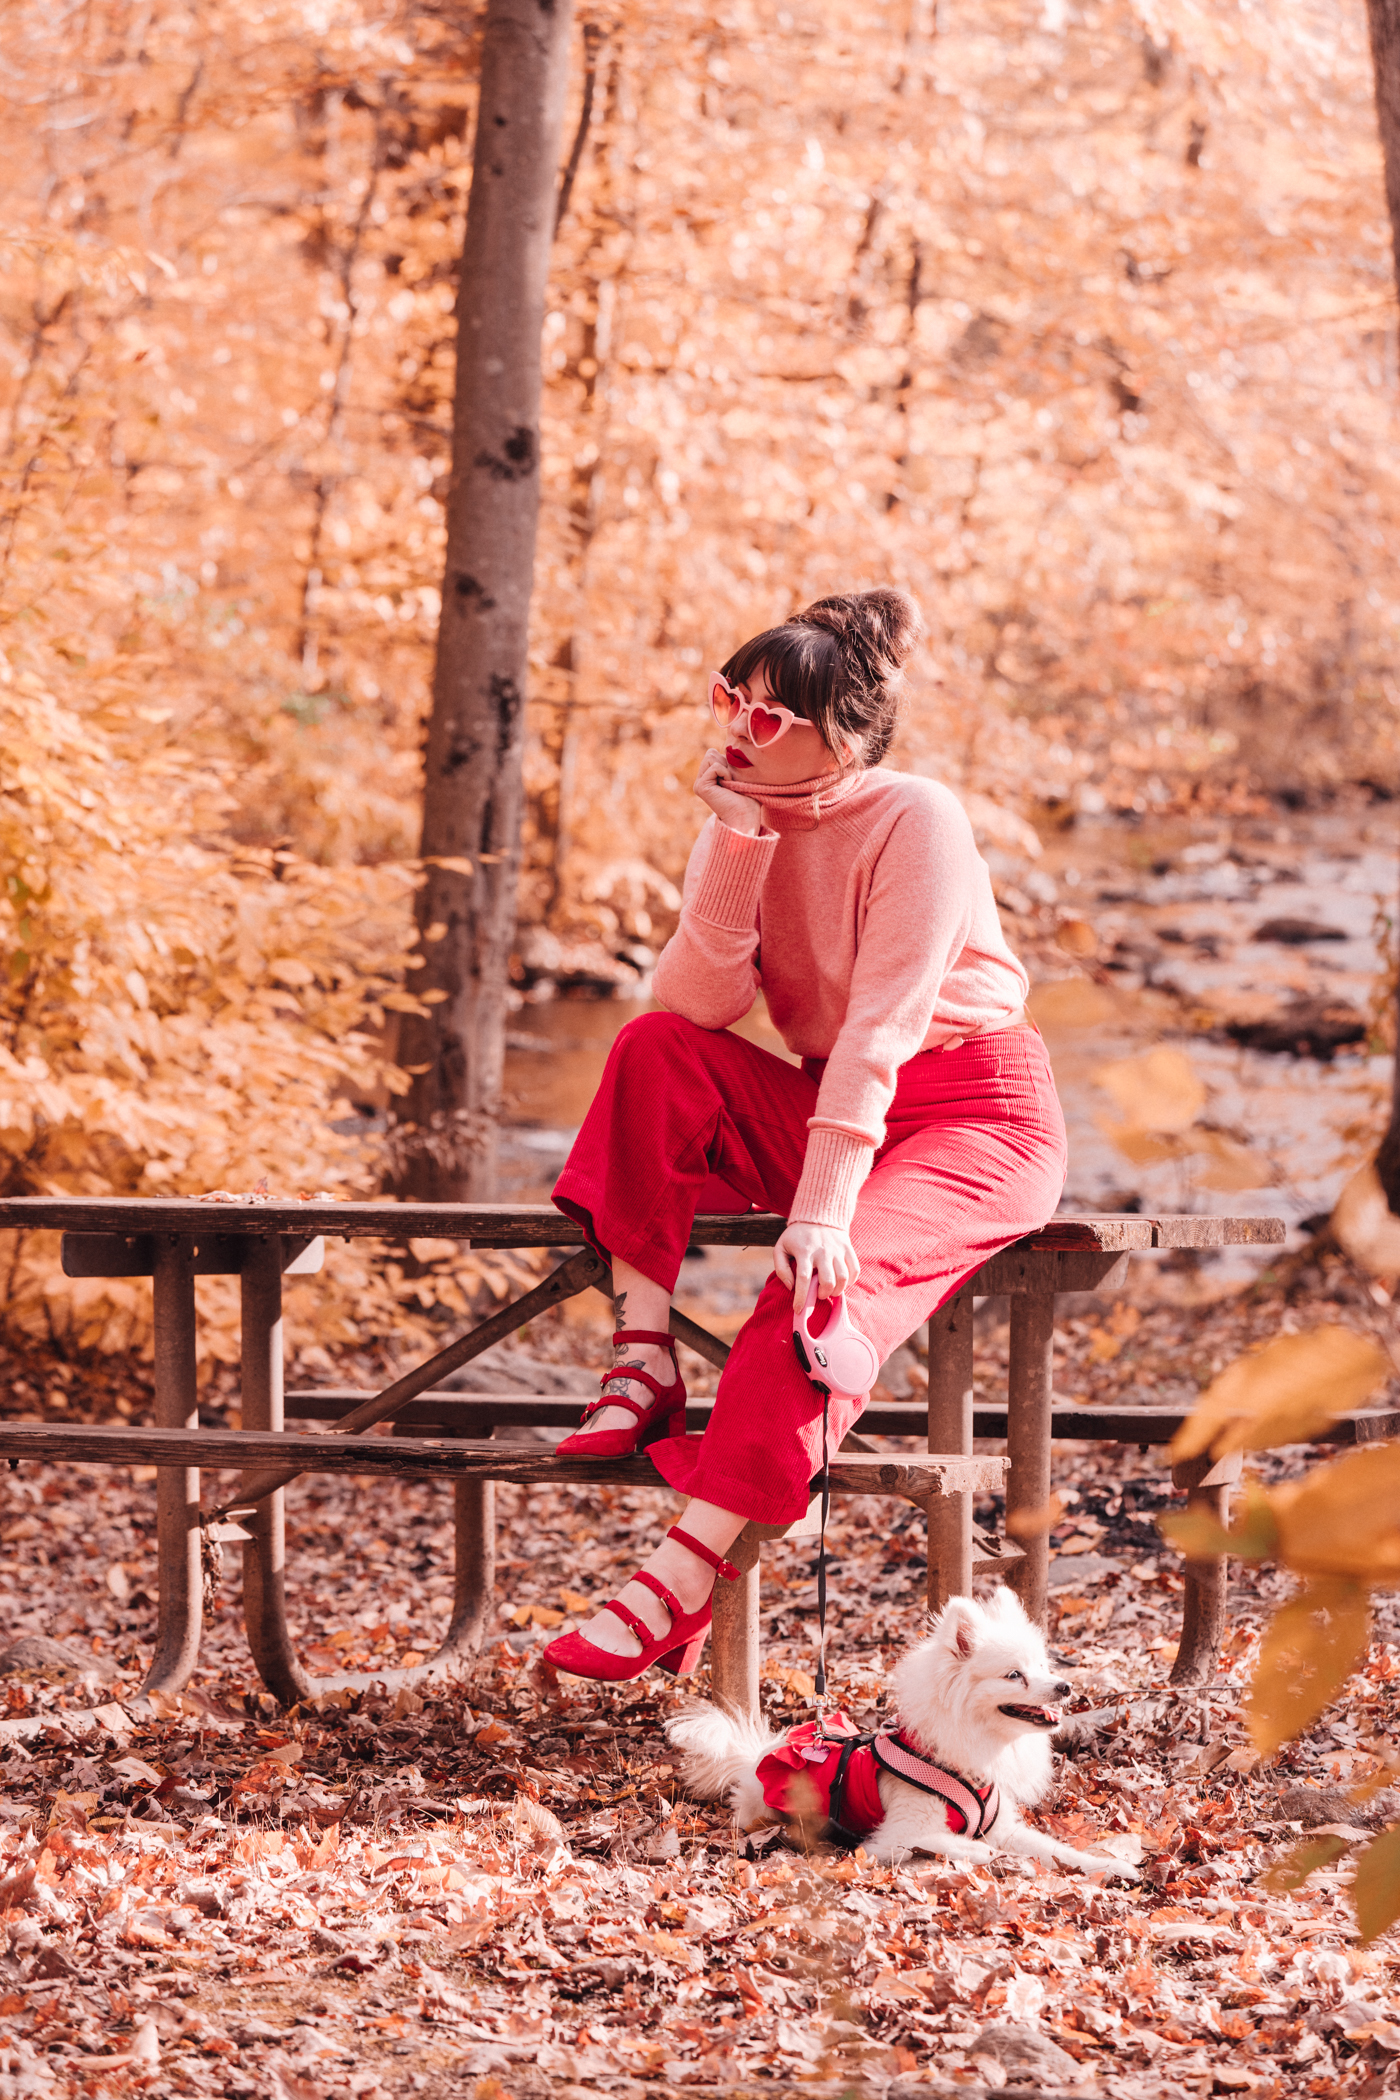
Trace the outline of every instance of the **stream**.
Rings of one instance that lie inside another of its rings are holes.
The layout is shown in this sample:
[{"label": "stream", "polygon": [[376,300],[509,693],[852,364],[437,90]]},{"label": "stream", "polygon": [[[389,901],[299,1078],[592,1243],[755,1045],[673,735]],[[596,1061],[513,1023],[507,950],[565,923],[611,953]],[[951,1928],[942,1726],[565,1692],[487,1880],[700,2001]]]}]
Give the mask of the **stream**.
[{"label": "stream", "polygon": [[[1334,1021],[1348,1009],[1369,1020],[1384,962],[1381,948],[1396,892],[1400,824],[1387,808],[1358,800],[1357,807],[1196,822],[1081,816],[1033,857],[985,845],[1010,937],[1033,974],[1032,1008],[1048,1043],[1070,1132],[1070,1166],[1062,1211],[1237,1212],[1283,1216],[1296,1246],[1303,1221],[1328,1213],[1345,1178],[1373,1147],[1383,1122],[1392,1064],[1359,1041],[1324,1057],[1250,1048],[1225,1032],[1259,1026],[1307,999]],[[597,1085],[613,1036],[646,1002],[562,995],[513,1015],[507,1062],[508,1125],[502,1134],[500,1199],[544,1202]],[[1271,1258],[1267,1250],[1244,1248],[1134,1262],[1146,1289],[1200,1303],[1238,1288]],[[769,1263],[765,1253],[711,1253],[702,1297],[722,1331],[739,1324]],[[783,1049],[760,1004],[738,1031],[780,1053]]]}]

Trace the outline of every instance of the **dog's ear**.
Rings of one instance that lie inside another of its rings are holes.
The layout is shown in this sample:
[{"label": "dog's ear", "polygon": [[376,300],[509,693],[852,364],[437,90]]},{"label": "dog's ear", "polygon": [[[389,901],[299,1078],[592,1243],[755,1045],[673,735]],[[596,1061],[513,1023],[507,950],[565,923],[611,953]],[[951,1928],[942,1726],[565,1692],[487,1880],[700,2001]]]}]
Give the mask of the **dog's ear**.
[{"label": "dog's ear", "polygon": [[968,1659],[977,1648],[980,1628],[981,1612],[974,1600],[963,1598],[952,1598],[945,1606],[940,1617],[938,1629],[954,1652],[961,1659]]},{"label": "dog's ear", "polygon": [[1003,1583],[991,1594],[982,1607],[989,1617],[1004,1624],[1010,1622],[1019,1626],[1026,1626],[1030,1624],[1019,1596]]}]

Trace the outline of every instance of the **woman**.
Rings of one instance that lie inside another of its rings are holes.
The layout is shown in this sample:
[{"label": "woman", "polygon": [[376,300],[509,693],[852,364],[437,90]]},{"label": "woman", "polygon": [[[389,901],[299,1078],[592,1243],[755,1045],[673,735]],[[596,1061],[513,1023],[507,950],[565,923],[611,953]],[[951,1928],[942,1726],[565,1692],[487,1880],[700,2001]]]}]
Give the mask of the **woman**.
[{"label": "woman", "polygon": [[[734,1575],[723,1555],[749,1520],[780,1527],[801,1518],[822,1465],[822,1398],[795,1360],[791,1322],[815,1275],[821,1298],[844,1293],[851,1320],[885,1358],[996,1251],[1046,1222],[1064,1185],[1065,1129],[1043,1043],[1023,1008],[1029,980],[1002,936],[988,873],[958,799],[941,784],[881,768],[900,711],[903,663],[918,633],[918,613],[903,593],[883,589],[825,599],[738,649],[710,686],[725,748],[707,750],[694,790],[711,811],[689,860],[680,925],[655,969],[656,1012],[622,1029],[554,1197],[613,1267],[616,1359],[580,1429],[560,1450],[621,1456],[645,1445],[663,1478],[693,1499],[644,1567],[587,1626],[551,1642],[545,1659],[580,1677],[629,1680],[656,1662],[682,1673],[694,1668],[708,1627],[714,1574]],[[696,1210],[752,1206],[786,1216],[769,1279],[727,1362],[704,1437],[684,1436],[684,1393],[668,1324],[673,1289]],[[730,1032],[762,987],[771,1017],[801,1069]],[[831,1396],[829,1436],[834,1452],[864,1405]]]}]

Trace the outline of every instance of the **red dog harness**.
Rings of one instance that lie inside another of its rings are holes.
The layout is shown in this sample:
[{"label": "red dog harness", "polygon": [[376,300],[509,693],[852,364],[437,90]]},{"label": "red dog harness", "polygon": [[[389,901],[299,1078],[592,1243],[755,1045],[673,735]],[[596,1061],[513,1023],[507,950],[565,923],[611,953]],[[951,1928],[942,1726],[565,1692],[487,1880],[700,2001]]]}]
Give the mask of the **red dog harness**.
[{"label": "red dog harness", "polygon": [[940,1797],[947,1806],[950,1830],[977,1839],[995,1823],[1000,1805],[996,1783],[980,1787],[923,1757],[896,1729],[859,1734],[846,1714],[839,1712],[791,1731],[781,1746],[762,1759],[756,1768],[766,1804],[784,1816],[810,1823],[825,1821],[827,1837],[854,1847],[885,1819],[878,1786],[878,1773],[882,1767],[920,1790]]}]

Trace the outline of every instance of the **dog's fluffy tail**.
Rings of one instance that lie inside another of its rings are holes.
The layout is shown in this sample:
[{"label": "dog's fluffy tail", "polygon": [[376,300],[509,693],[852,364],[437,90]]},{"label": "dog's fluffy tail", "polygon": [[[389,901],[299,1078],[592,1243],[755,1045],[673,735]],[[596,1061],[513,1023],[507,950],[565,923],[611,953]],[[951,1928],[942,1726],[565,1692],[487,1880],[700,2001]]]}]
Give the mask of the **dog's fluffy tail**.
[{"label": "dog's fluffy tail", "polygon": [[758,1760],[783,1741],[783,1737],[710,1704],[695,1701],[667,1724],[667,1737],[682,1754],[681,1776],[686,1792],[695,1799],[731,1799],[741,1780],[751,1778]]}]

